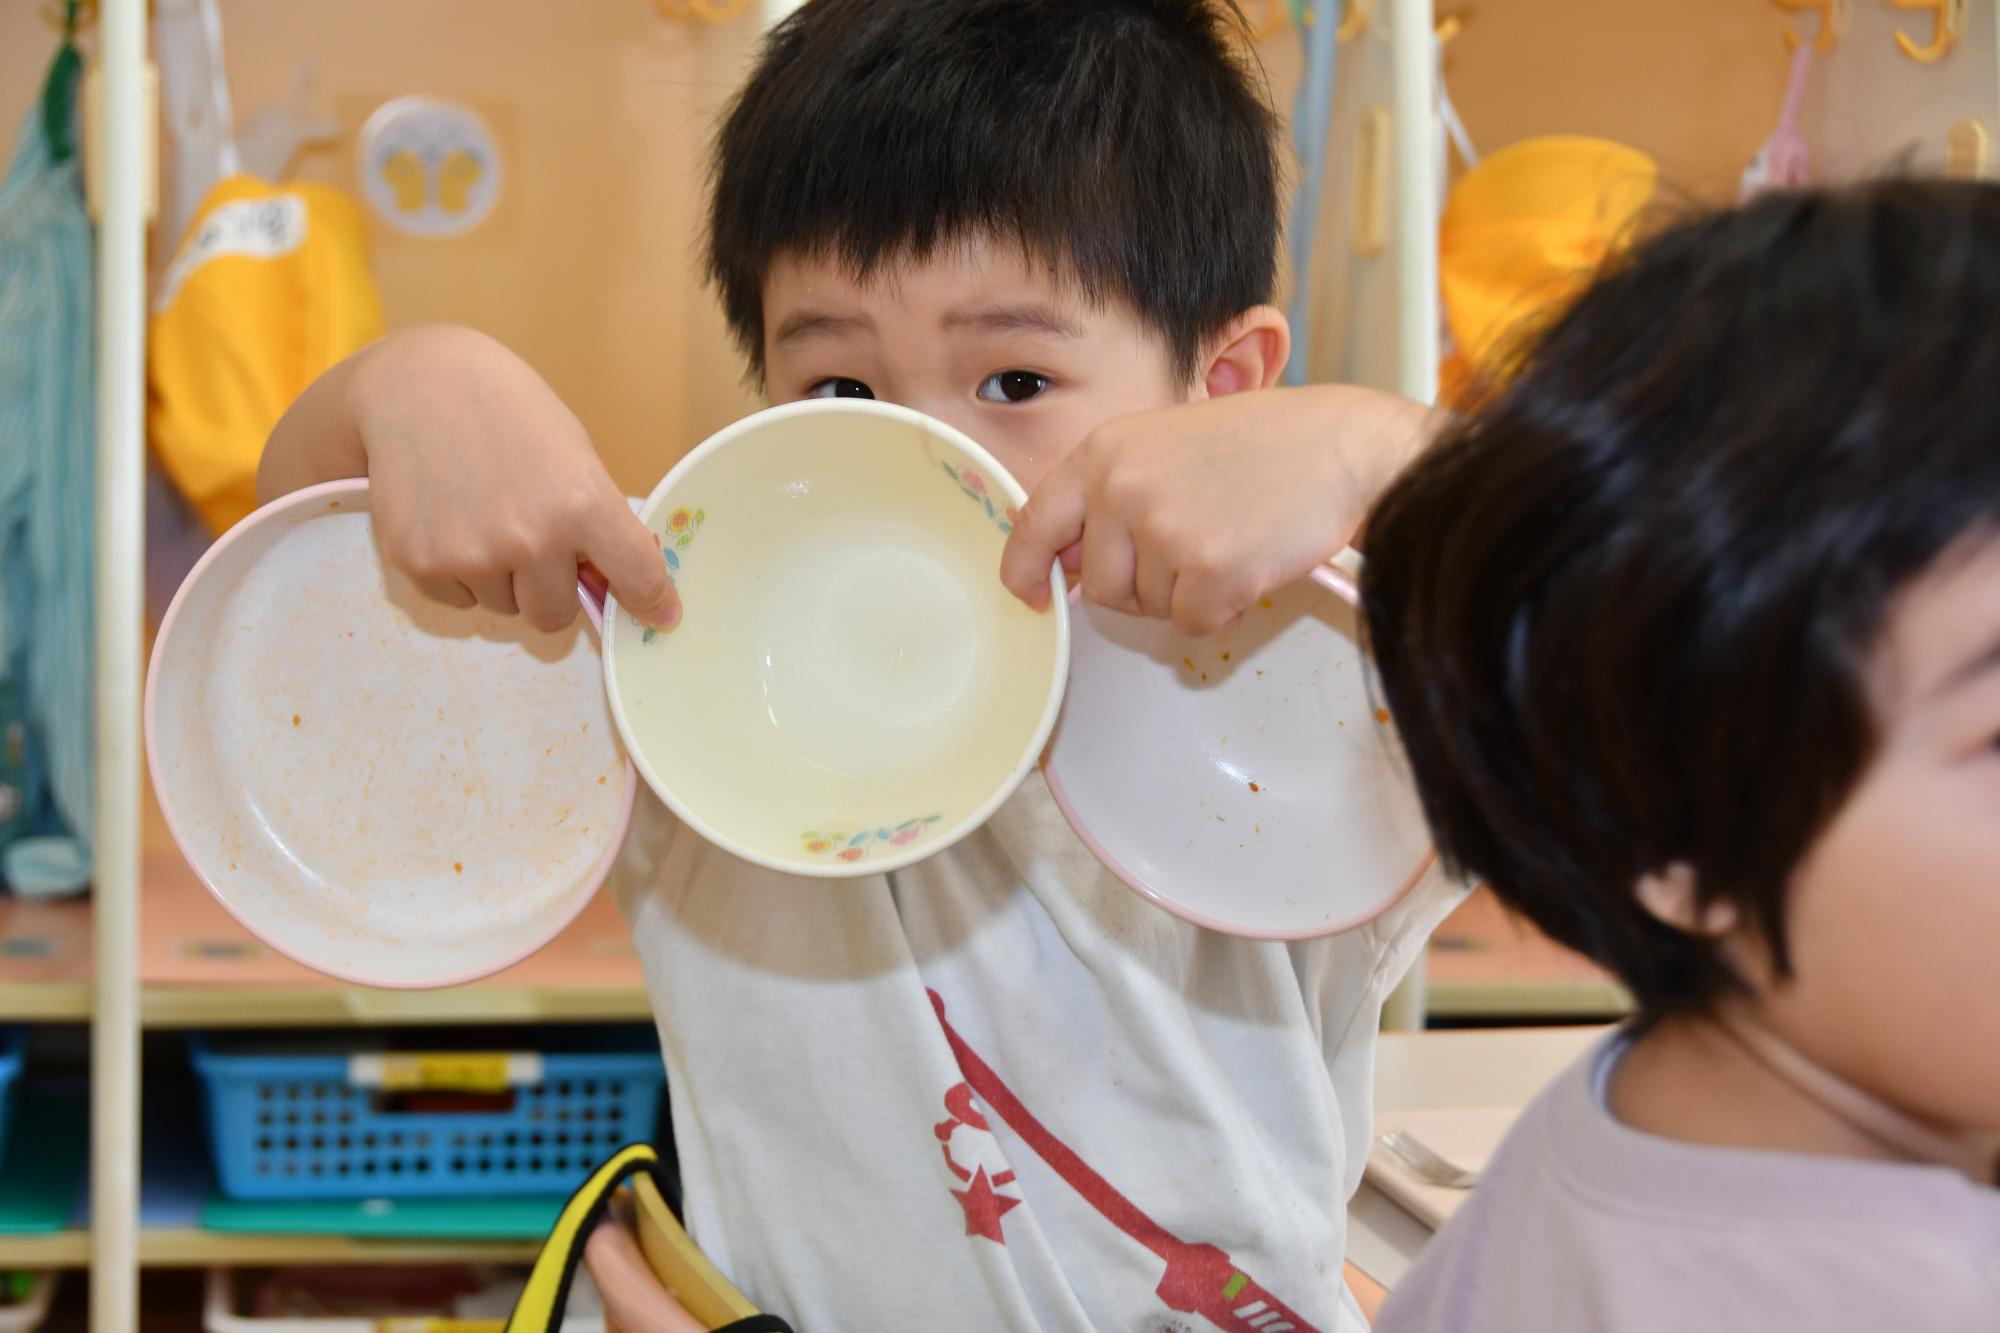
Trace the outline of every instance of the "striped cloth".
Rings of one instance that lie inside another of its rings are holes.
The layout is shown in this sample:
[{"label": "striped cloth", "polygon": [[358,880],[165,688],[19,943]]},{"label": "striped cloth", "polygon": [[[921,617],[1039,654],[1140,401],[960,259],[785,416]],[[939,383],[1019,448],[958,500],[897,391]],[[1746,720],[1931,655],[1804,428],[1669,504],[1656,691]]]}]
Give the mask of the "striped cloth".
[{"label": "striped cloth", "polygon": [[10,168],[0,188],[0,678],[12,683],[25,723],[25,743],[35,754],[21,767],[31,785],[20,794],[31,834],[0,847],[0,875],[17,894],[41,896],[85,889],[93,802],[92,584],[95,417],[93,239],[82,191],[79,156],[52,159],[39,104],[23,120]]}]

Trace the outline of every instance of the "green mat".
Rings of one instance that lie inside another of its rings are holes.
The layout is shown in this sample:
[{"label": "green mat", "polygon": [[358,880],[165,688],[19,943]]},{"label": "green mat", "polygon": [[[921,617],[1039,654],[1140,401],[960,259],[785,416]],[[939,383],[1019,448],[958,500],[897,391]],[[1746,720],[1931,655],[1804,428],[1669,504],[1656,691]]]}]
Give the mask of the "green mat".
[{"label": "green mat", "polygon": [[567,1200],[565,1195],[518,1198],[300,1201],[248,1201],[213,1198],[202,1208],[201,1226],[217,1232],[334,1236],[382,1239],[473,1240],[509,1241],[538,1240],[547,1235]]},{"label": "green mat", "polygon": [[6,1158],[0,1165],[0,1235],[39,1235],[59,1232],[69,1227],[86,1178],[90,1116],[86,1097],[79,1091],[45,1091],[29,1084],[16,1088],[8,1119]]}]

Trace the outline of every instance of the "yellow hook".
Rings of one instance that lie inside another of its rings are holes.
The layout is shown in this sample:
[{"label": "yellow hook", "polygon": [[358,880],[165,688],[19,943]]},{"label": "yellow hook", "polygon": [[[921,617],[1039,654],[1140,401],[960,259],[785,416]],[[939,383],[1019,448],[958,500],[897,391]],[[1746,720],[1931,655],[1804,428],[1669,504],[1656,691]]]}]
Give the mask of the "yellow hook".
[{"label": "yellow hook", "polygon": [[[1820,53],[1829,52],[1846,33],[1851,11],[1851,0],[1771,0],[1777,7],[1793,14],[1813,10],[1820,14],[1819,30],[1813,44]],[[1804,39],[1793,22],[1787,22],[1784,39],[1789,50],[1796,50]]]},{"label": "yellow hook", "polygon": [[1373,0],[1347,0],[1344,17],[1335,34],[1340,42],[1350,42],[1366,31],[1372,19],[1375,5]]},{"label": "yellow hook", "polygon": [[1896,45],[1907,58],[1924,63],[1933,63],[1947,55],[1957,43],[1963,30],[1967,8],[1967,0],[1889,0],[1895,8],[1931,12],[1933,16],[1933,37],[1928,45],[1920,46],[1906,33],[1899,31],[1895,34]]}]

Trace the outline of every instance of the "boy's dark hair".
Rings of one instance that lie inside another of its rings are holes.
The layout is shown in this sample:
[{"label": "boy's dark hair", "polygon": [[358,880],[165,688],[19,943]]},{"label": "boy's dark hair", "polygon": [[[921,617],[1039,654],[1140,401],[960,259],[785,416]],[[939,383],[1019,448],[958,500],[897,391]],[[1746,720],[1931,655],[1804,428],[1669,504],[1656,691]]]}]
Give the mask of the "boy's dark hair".
[{"label": "boy's dark hair", "polygon": [[1441,853],[1562,942],[1609,966],[1633,991],[1643,1020],[1701,1008],[1735,977],[1711,942],[1661,925],[1633,896],[1638,878],[1682,861],[1694,868],[1702,903],[1734,902],[1786,972],[1786,883],[1871,762],[1879,737],[1870,680],[1891,599],[1950,550],[2000,530],[2000,187],[1945,183],[1883,183],[1844,191],[1783,195],[1677,226],[1617,263],[1534,343],[1512,384],[1443,439],[1382,497],[1368,521],[1364,604],[1379,671]]},{"label": "boy's dark hair", "polygon": [[1240,13],[1230,0],[813,0],[771,32],[754,71],[727,114],[714,148],[707,260],[730,326],[759,379],[763,373],[763,283],[774,260],[785,254],[838,259],[863,276],[883,261],[927,257],[939,247],[986,235],[1015,241],[1095,300],[1122,299],[1166,342],[1177,375],[1192,380],[1202,343],[1242,311],[1271,299],[1279,233],[1274,121]]}]

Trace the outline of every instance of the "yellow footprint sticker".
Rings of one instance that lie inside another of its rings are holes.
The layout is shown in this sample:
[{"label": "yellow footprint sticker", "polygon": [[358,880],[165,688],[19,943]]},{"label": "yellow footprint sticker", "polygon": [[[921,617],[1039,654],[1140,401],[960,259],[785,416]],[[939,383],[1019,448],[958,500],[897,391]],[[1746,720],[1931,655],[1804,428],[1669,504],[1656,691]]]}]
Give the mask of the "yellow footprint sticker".
[{"label": "yellow footprint sticker", "polygon": [[422,164],[413,152],[405,150],[392,153],[382,165],[380,172],[382,178],[392,192],[396,208],[405,214],[416,214],[424,208],[427,195],[427,175]]},{"label": "yellow footprint sticker", "polygon": [[439,166],[437,187],[438,203],[448,214],[459,215],[467,211],[476,187],[485,174],[479,162],[469,153],[461,149],[449,153]]},{"label": "yellow footprint sticker", "polygon": [[441,238],[462,235],[490,217],[502,187],[503,163],[497,142],[488,124],[469,106],[436,97],[408,95],[379,106],[363,128],[360,143],[362,192],[375,215],[392,229],[411,235]]}]

